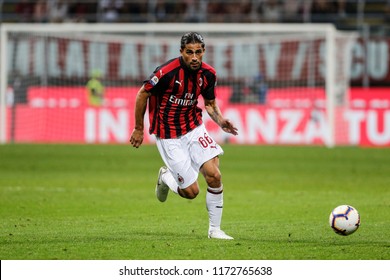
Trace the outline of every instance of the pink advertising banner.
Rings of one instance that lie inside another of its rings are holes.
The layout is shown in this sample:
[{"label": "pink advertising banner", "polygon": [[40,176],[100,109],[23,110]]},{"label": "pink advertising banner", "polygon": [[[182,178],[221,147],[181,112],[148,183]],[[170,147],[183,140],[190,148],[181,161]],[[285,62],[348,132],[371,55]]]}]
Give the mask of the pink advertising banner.
[{"label": "pink advertising banner", "polygon": [[[28,91],[27,103],[11,105],[8,109],[8,138],[16,142],[57,143],[127,143],[131,132],[134,126],[134,105],[137,88],[129,87],[107,87],[104,105],[97,107],[90,106],[87,101],[86,91],[84,87],[31,87]],[[325,106],[324,93],[322,89],[291,89],[285,90],[269,89],[266,105],[252,104],[237,104],[229,101],[232,92],[230,87],[218,87],[218,102],[224,115],[233,122],[239,128],[239,135],[234,137],[225,133],[215,125],[204,111],[204,122],[210,133],[220,143],[251,144],[294,145],[323,145],[327,139],[328,124],[324,111]],[[336,109],[336,145],[381,146],[390,146],[390,88],[351,88],[347,105]],[[145,116],[145,143],[154,143],[154,136],[147,134],[148,120]],[[198,106],[203,106],[201,99]]]}]

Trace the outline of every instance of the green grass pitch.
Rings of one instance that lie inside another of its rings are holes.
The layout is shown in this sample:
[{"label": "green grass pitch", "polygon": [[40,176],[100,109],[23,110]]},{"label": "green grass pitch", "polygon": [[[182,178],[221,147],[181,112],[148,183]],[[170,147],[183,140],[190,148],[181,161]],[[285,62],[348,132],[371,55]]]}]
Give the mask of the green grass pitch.
[{"label": "green grass pitch", "polygon": [[[157,174],[162,162],[155,145],[145,145],[136,150],[129,145],[46,145],[9,144],[0,146],[0,259],[25,260],[37,259],[82,260],[197,260],[216,259],[241,260],[390,260],[390,149],[339,147],[332,149],[321,147],[289,147],[224,145],[225,153],[220,160],[224,186],[224,211],[222,228],[236,239],[231,241],[207,239],[208,216],[205,207],[205,183],[203,177],[199,177],[201,192],[195,200],[185,200],[171,193],[165,203],[158,202],[154,193]],[[350,204],[357,208],[361,216],[361,227],[354,234],[344,237],[335,234],[328,225],[328,218],[332,209],[341,204]]]}]

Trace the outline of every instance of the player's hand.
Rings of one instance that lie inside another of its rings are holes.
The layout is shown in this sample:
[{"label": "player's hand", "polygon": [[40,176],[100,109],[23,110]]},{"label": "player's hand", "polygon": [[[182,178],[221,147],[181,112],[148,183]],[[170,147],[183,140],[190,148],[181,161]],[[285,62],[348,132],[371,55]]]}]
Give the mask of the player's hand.
[{"label": "player's hand", "polygon": [[228,120],[224,120],[221,125],[221,127],[225,132],[230,133],[234,135],[238,135],[238,129]]},{"label": "player's hand", "polygon": [[134,129],[131,135],[130,139],[130,143],[131,143],[133,147],[137,148],[142,144],[144,136],[144,134],[143,130],[135,129]]}]

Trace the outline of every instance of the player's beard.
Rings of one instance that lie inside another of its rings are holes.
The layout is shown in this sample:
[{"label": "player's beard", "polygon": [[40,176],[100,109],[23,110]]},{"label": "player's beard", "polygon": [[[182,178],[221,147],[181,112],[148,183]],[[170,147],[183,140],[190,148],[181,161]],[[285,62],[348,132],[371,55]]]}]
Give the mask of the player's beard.
[{"label": "player's beard", "polygon": [[202,63],[200,62],[196,62],[198,63],[190,63],[186,66],[190,69],[188,70],[194,71],[198,71],[200,68]]}]

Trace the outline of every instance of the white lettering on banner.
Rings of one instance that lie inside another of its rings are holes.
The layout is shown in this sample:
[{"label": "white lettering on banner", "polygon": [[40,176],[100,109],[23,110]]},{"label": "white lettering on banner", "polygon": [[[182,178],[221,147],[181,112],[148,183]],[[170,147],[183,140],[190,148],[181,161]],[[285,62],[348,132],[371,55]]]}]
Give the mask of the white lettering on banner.
[{"label": "white lettering on banner", "polygon": [[104,143],[110,141],[110,134],[114,137],[117,142],[122,143],[127,141],[129,137],[128,134],[128,119],[129,121],[128,111],[120,109],[115,113],[117,113],[117,117],[114,116],[111,111],[107,110],[101,110],[99,116],[99,140]]},{"label": "white lettering on banner", "polygon": [[258,45],[254,44],[246,45],[248,44],[235,44],[233,47],[233,60],[234,62],[233,75],[238,77],[243,76],[250,77],[254,76],[258,73],[260,73],[259,60],[259,49]]},{"label": "white lettering on banner", "polygon": [[[362,110],[346,110],[344,114],[344,118],[348,123],[349,132],[348,130],[348,138],[349,144],[355,145],[359,145],[361,142],[361,135],[366,135],[368,140],[374,145],[386,145],[390,144],[390,110],[384,110],[383,113],[383,125],[382,129],[379,128],[379,124],[382,120],[380,120],[380,115],[379,111],[370,110],[366,111]],[[367,131],[362,131],[363,126]],[[362,124],[366,124],[365,126]]]},{"label": "white lettering on banner", "polygon": [[388,70],[389,61],[388,59],[389,47],[387,43],[383,41],[379,42],[372,41],[368,43],[368,56],[369,58],[367,62],[367,66],[369,73],[370,77],[380,80],[385,78],[388,73],[389,69]]},{"label": "white lettering on banner", "polygon": [[128,110],[124,109],[119,109],[115,111],[117,116],[115,117],[112,111],[104,109],[98,109],[90,108],[85,110],[85,122],[84,126],[85,134],[85,141],[88,143],[107,143],[111,141],[111,136],[114,140],[114,142],[122,143],[127,142],[129,136],[128,134],[129,126],[128,122],[129,118]]},{"label": "white lettering on banner", "polygon": [[356,42],[352,47],[352,58],[351,70],[350,74],[352,80],[357,79],[363,75],[365,70],[365,65],[364,61],[365,57],[365,51],[363,46],[361,42]]},{"label": "white lettering on banner", "polygon": [[[240,144],[257,144],[261,143],[266,144],[312,144],[316,141],[324,144],[328,137],[328,128],[324,112],[318,112],[315,119],[308,119],[303,110],[277,110],[267,109],[263,111],[248,108],[244,111],[244,115],[240,115],[240,109],[230,108],[223,111],[224,116],[235,124],[239,132],[237,136],[233,136],[226,134],[221,130],[209,130],[210,135],[218,142],[223,142],[227,139]],[[207,127],[207,122],[212,122],[210,118],[205,116],[204,122]]]},{"label": "white lettering on banner", "polygon": [[313,143],[316,139],[318,139],[324,141],[325,143],[329,143],[329,130],[326,119],[325,114],[323,111],[318,111],[317,113],[316,111],[315,119],[311,118],[309,120],[307,123],[306,128],[304,134],[304,143],[309,144]]},{"label": "white lettering on banner", "polygon": [[361,133],[360,130],[360,126],[363,121],[365,117],[364,111],[352,110],[346,110],[344,114],[344,119],[348,122],[348,126],[349,130],[347,134],[348,134],[349,138],[348,140],[350,144],[354,145],[358,145],[360,142],[360,137]]},{"label": "white lettering on banner", "polygon": [[267,79],[271,79],[273,80],[277,78],[278,73],[278,69],[277,67],[280,56],[281,46],[281,44],[271,44],[269,45],[265,45],[263,46],[265,61],[266,62],[265,69],[265,75]]},{"label": "white lettering on banner", "polygon": [[300,42],[299,44],[297,53],[294,60],[293,69],[292,68],[291,78],[294,80],[301,78],[302,74],[303,64],[304,66],[306,55],[307,57],[307,52],[308,44],[304,42]]},{"label": "white lettering on banner", "polygon": [[119,65],[119,73],[118,73],[120,78],[125,78],[129,76],[136,77],[139,75],[138,58],[138,54],[137,49],[135,44],[126,44],[122,46],[120,54]]},{"label": "white lettering on banner", "polygon": [[30,51],[30,46],[29,41],[25,40],[21,40],[16,44],[14,44],[14,51],[16,51],[16,56],[15,66],[18,71],[21,75],[28,75],[29,73],[29,65],[30,59],[29,61]]},{"label": "white lettering on banner", "polygon": [[95,109],[86,109],[84,115],[84,131],[85,139],[86,143],[94,143],[96,140],[96,114]]},{"label": "white lettering on banner", "polygon": [[276,143],[277,131],[277,123],[278,125],[276,111],[272,110],[266,110],[263,117],[259,111],[252,109],[248,109],[246,113],[247,133],[247,141],[252,144],[259,142],[258,135],[261,135],[265,143]]},{"label": "white lettering on banner", "polygon": [[[323,111],[316,113],[316,119],[307,119],[303,110],[275,110],[269,109],[262,111],[248,108],[241,116],[240,109],[234,108],[229,108],[223,111],[224,116],[231,120],[238,129],[239,133],[236,137],[225,133],[219,128],[209,130],[210,135],[218,142],[222,143],[228,140],[241,144],[305,144],[326,143],[328,136],[328,128],[325,115]],[[362,144],[362,137],[366,136],[371,145],[390,145],[390,110],[383,110],[383,114],[374,110],[346,110],[344,113],[344,119],[347,123],[347,128],[348,144],[354,145],[358,145]],[[101,142],[103,143],[112,141],[122,143],[127,142],[128,138],[129,126],[128,121],[129,111],[123,109],[116,112],[116,118],[113,112],[107,110],[87,109],[85,112],[85,141],[88,143]],[[154,137],[145,132],[145,143],[155,143]],[[205,114],[204,122],[206,126],[213,121]],[[145,127],[149,127],[148,118],[145,116]]]},{"label": "white lettering on banner", "polygon": [[222,42],[221,42],[214,44],[214,60],[213,58],[215,70],[216,69],[218,69],[218,76],[221,77],[227,77],[231,75],[230,71],[232,67],[228,67],[229,62],[231,61],[231,57],[229,57],[229,51],[230,47],[229,45]]},{"label": "white lettering on banner", "polygon": [[35,61],[41,63],[33,63],[34,73],[38,75],[46,76],[48,74],[53,77],[58,77],[61,75],[61,71],[59,67],[58,60],[59,55],[58,54],[58,46],[57,42],[49,41],[49,42],[42,40],[37,40],[34,46],[34,55]]},{"label": "white lettering on banner", "polygon": [[302,140],[302,136],[298,131],[298,126],[303,116],[303,112],[298,110],[283,110],[280,112],[280,116],[281,120],[285,122],[285,124],[282,128],[279,138],[279,142],[285,144],[296,144],[301,142]]},{"label": "white lettering on banner", "polygon": [[[169,42],[156,43],[152,45],[145,42],[117,42],[118,52],[111,52],[110,43],[104,42],[92,42],[75,40],[62,40],[52,37],[48,40],[39,37],[32,39],[20,38],[16,40],[11,38],[8,44],[8,69],[13,69],[24,75],[36,76],[48,74],[49,77],[86,77],[92,69],[100,69],[103,75],[108,75],[113,78],[147,78],[156,66],[171,58],[179,56],[177,43]],[[267,80],[274,81],[290,79],[294,80],[305,79],[309,75],[316,79],[324,77],[325,69],[325,54],[326,46],[324,42],[315,41],[311,44],[297,41],[298,42],[279,42],[271,44],[235,42],[228,41],[223,43],[217,42],[209,45],[212,52],[206,54],[207,58],[206,62],[210,61],[218,72],[218,76],[223,79],[253,77],[261,71]],[[362,79],[366,71],[369,78],[377,82],[390,80],[390,59],[389,55],[390,39],[373,39],[365,43],[358,39],[352,46],[351,75],[352,80]],[[319,57],[314,57],[314,52],[310,51],[311,47],[319,52]],[[308,67],[311,61],[315,62],[315,69]],[[313,61],[309,55],[313,53]]]},{"label": "white lettering on banner", "polygon": [[[238,112],[234,113],[234,109],[229,109],[229,118],[236,123],[245,128],[244,130],[240,130],[245,137],[238,143],[243,143],[254,144],[258,143],[277,144],[313,144],[317,140],[323,143],[327,141],[329,136],[326,118],[324,112],[318,112],[315,120],[311,119],[305,120],[304,111],[300,110],[266,110],[263,112],[259,112],[253,109],[248,109],[243,120]],[[383,116],[377,111],[372,110],[366,111],[346,110],[344,114],[344,118],[348,123],[348,140],[350,144],[355,145],[361,144],[361,136],[365,134],[372,145],[388,145],[390,142],[390,110],[384,111]],[[366,131],[361,131],[363,122],[366,123]],[[379,126],[380,123],[384,123],[381,129]]]},{"label": "white lettering on banner", "polygon": [[66,76],[70,77],[75,76],[83,77],[85,75],[84,58],[82,43],[80,42],[74,41],[70,41],[68,45],[68,50],[66,56],[66,68],[65,70]]},{"label": "white lettering on banner", "polygon": [[[34,130],[35,135],[31,139],[42,142],[46,141],[100,143],[124,143],[128,141],[129,135],[134,126],[134,103],[137,87],[131,87],[127,89],[108,87],[113,96],[108,96],[104,106],[98,108],[89,106],[85,97],[85,88],[81,86],[76,88],[34,87],[30,88],[28,103],[16,104],[18,112],[22,112],[18,117],[20,123],[45,123],[45,126],[37,126]],[[224,116],[232,121],[238,129],[239,133],[235,136],[224,132],[211,120],[208,114],[204,114],[204,122],[213,138],[220,143],[230,142],[236,144],[294,144],[305,145],[329,143],[329,135],[327,119],[323,106],[316,106],[305,99],[295,98],[282,107],[273,107],[272,103],[267,106],[222,103],[221,109]],[[390,146],[390,114],[388,94],[388,88],[365,89],[351,88],[350,107],[337,107],[335,113],[335,143],[343,145],[384,146]],[[149,125],[149,115],[145,113],[144,120],[145,126],[144,143],[154,143],[156,138],[148,133]],[[16,126],[15,135],[32,135],[28,126]],[[71,121],[54,122],[50,120],[61,119],[65,120],[71,117]],[[125,98],[128,94],[132,95],[130,99]],[[186,93],[189,98],[192,93]],[[118,104],[116,100],[122,100]],[[11,107],[8,110],[10,114]]]},{"label": "white lettering on banner", "polygon": [[[48,46],[49,54],[46,56],[48,60],[48,69],[46,69],[48,73],[50,73],[51,76],[58,77],[61,75],[61,70],[58,61],[59,54],[58,53],[58,44],[55,42],[50,41],[49,45]],[[35,63],[38,64],[42,64],[40,63]]]},{"label": "white lettering on banner", "polygon": [[47,53],[47,50],[45,50],[45,42],[42,40],[38,40],[34,46],[34,56],[37,61],[41,61],[43,63],[34,63],[33,68],[34,66],[34,73],[36,73],[39,75],[44,75],[49,72],[47,72],[47,66],[48,68],[47,60],[45,60],[45,57]]},{"label": "white lettering on banner", "polygon": [[319,61],[317,66],[319,74],[321,77],[325,77],[326,75],[326,57],[325,59],[326,53],[326,45],[323,43],[321,43],[319,49],[319,53],[320,61]]},{"label": "white lettering on banner", "polygon": [[389,143],[390,141],[390,110],[386,110],[384,113],[383,118],[383,127],[382,132],[378,131],[380,130],[378,126],[379,122],[379,116],[378,111],[370,110],[366,112],[367,116],[367,136],[369,140],[370,141],[375,145],[384,145]]},{"label": "white lettering on banner", "polygon": [[107,69],[108,65],[108,44],[91,42],[89,45],[88,60],[89,70],[88,68],[87,74],[90,75],[90,74],[93,70],[97,69],[101,72],[102,76],[106,76],[108,73]]}]

